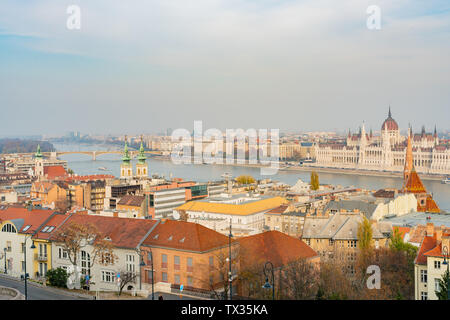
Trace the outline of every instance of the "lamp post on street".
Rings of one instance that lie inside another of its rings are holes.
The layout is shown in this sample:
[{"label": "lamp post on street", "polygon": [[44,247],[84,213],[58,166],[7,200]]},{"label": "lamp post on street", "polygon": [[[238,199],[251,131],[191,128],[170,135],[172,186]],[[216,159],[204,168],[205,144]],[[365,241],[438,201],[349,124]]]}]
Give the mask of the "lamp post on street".
[{"label": "lamp post on street", "polygon": [[142,290],[142,271],[144,266],[146,266],[145,262],[143,260],[141,252],[139,255],[140,257],[140,264],[139,277],[140,279],[139,290]]},{"label": "lamp post on street", "polygon": [[5,246],[4,251],[4,260],[5,258],[4,265],[4,271],[6,275],[7,273],[7,260],[6,255],[7,249]]},{"label": "lamp post on street", "polygon": [[[266,278],[266,281],[262,288],[267,289],[272,289],[272,300],[274,300],[275,293],[274,274],[274,269],[273,265],[269,260],[264,266],[263,271]],[[271,275],[272,284],[269,283],[269,279],[268,274],[269,272]]]},{"label": "lamp post on street", "polygon": [[233,282],[232,275],[232,265],[231,248],[231,239],[233,236],[231,230],[232,232],[232,221],[230,218],[230,231],[228,237],[229,235],[229,284],[230,296],[230,300],[232,300],[232,280]]},{"label": "lamp post on street", "polygon": [[150,249],[151,265],[151,269],[152,277],[151,275],[152,281],[152,300],[156,300],[154,298],[154,275],[153,258],[152,252]]},{"label": "lamp post on street", "polygon": [[[447,246],[444,246],[442,250],[443,252],[444,260],[443,264],[446,265],[447,265],[447,273],[449,273],[449,252]],[[447,280],[447,300],[450,300],[450,275]]]},{"label": "lamp post on street", "polygon": [[[28,277],[26,263],[26,244],[27,240],[33,235],[29,235],[31,236],[25,237],[25,241],[23,246],[24,256],[24,280],[25,300],[28,300],[27,289],[27,279]],[[34,244],[34,242],[32,242],[30,249],[34,249],[36,248]]]}]

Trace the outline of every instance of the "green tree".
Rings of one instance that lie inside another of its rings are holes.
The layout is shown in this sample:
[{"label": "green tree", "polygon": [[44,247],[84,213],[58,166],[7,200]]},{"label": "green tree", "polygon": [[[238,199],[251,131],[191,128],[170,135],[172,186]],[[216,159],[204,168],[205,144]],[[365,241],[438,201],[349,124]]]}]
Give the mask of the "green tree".
[{"label": "green tree", "polygon": [[51,269],[47,271],[46,276],[48,279],[50,285],[52,286],[65,288],[66,286],[68,276],[66,270],[60,267],[56,268],[58,269]]},{"label": "green tree", "polygon": [[396,251],[401,251],[405,252],[412,262],[413,264],[413,261],[417,254],[417,247],[416,247],[409,243],[405,243],[403,240],[401,233],[398,227],[394,227],[393,232],[391,235],[390,240],[390,249]]},{"label": "green tree", "polygon": [[312,171],[311,174],[310,182],[311,190],[315,190],[314,191],[319,189],[319,179],[318,174],[314,171]]},{"label": "green tree", "polygon": [[255,183],[255,179],[252,176],[248,175],[242,175],[236,178],[236,182],[243,185]]},{"label": "green tree", "polygon": [[361,251],[366,251],[370,249],[371,248],[371,244],[373,233],[372,227],[370,222],[364,215],[363,220],[360,224],[359,223],[357,237],[358,235],[358,245]]},{"label": "green tree", "polygon": [[447,269],[440,280],[439,278],[439,291],[435,291],[436,295],[437,296],[439,300],[447,300],[448,296],[448,284],[450,279],[450,275],[448,270]]}]

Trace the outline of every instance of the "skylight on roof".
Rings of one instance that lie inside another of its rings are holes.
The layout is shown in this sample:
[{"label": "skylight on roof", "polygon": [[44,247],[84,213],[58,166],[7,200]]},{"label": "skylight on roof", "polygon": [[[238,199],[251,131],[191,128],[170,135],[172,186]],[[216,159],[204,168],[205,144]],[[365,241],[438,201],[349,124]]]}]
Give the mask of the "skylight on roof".
[{"label": "skylight on roof", "polygon": [[172,234],[168,239],[168,241],[171,241],[173,237],[172,238]]},{"label": "skylight on roof", "polygon": [[50,228],[47,226],[43,228],[45,229],[42,230],[42,232],[48,232],[46,231]]},{"label": "skylight on roof", "polygon": [[159,235],[160,234],[156,234],[153,238],[154,239],[158,239]]},{"label": "skylight on roof", "polygon": [[185,237],[184,237],[180,240],[179,241],[180,243],[184,243]]},{"label": "skylight on roof", "polygon": [[22,231],[27,231],[31,226],[32,225],[28,225],[24,227]]},{"label": "skylight on roof", "polygon": [[50,232],[56,227],[53,226],[49,227],[50,228],[46,231],[49,232]]}]

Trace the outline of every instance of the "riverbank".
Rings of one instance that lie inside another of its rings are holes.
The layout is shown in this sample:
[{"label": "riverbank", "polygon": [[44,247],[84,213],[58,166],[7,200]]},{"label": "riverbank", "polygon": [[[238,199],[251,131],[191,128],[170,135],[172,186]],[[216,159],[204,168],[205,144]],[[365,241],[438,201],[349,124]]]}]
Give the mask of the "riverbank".
[{"label": "riverbank", "polygon": [[[319,173],[341,174],[350,175],[364,176],[383,177],[391,177],[403,178],[403,173],[401,172],[376,171],[366,170],[351,169],[331,168],[321,167],[299,166],[293,166],[289,167],[282,167],[277,170],[284,172],[290,172],[294,173],[299,172],[308,172],[315,171]],[[235,163],[231,164],[227,163],[219,164],[214,163],[213,166],[229,166],[240,167],[257,168],[268,167],[260,164],[243,164]],[[420,177],[422,180],[439,181],[443,180],[446,177],[443,175],[432,175],[420,173]],[[171,161],[170,156],[153,156],[152,159],[164,161]],[[200,165],[208,165],[207,163],[197,164]]]}]

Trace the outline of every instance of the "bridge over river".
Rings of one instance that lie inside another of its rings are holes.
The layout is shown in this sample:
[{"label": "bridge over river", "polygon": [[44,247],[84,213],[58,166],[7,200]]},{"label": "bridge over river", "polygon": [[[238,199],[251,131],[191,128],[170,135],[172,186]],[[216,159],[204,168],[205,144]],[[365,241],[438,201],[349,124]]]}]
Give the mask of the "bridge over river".
[{"label": "bridge over river", "polygon": [[[119,155],[123,154],[123,151],[117,150],[95,150],[93,151],[67,151],[45,152],[41,152],[45,157],[56,158],[64,155],[77,154],[82,154],[91,156],[94,162],[98,156],[106,154],[119,154]],[[129,150],[129,157],[134,158],[139,154],[139,150]],[[156,155],[162,155],[162,151],[144,151],[145,154]],[[35,153],[19,153],[18,156],[33,156]]]}]

